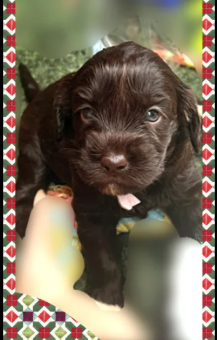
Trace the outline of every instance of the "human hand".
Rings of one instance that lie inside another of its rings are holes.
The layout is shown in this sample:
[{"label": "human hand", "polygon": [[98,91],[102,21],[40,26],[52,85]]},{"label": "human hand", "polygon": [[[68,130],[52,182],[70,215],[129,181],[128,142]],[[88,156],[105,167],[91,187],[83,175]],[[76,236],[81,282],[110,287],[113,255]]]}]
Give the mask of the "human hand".
[{"label": "human hand", "polygon": [[39,191],[35,198],[33,211],[32,211],[24,240],[22,240],[20,253],[17,257],[16,292],[31,295],[51,303],[77,320],[102,340],[116,340],[147,339],[151,340],[150,334],[147,335],[146,325],[138,320],[138,317],[127,304],[120,312],[106,312],[99,309],[94,300],[82,292],[73,290],[73,285],[80,277],[84,268],[84,263],[82,255],[72,244],[74,215],[71,206],[64,200],[58,197],[47,197],[43,191]]}]

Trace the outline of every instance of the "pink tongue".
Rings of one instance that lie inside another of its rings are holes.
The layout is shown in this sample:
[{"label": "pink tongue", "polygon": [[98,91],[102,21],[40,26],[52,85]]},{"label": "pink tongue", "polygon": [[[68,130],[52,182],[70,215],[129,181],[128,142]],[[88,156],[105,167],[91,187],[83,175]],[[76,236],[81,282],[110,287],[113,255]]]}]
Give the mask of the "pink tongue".
[{"label": "pink tongue", "polygon": [[118,201],[121,207],[126,210],[130,210],[136,205],[140,203],[141,203],[135,196],[131,194],[126,194],[128,195],[117,196]]}]

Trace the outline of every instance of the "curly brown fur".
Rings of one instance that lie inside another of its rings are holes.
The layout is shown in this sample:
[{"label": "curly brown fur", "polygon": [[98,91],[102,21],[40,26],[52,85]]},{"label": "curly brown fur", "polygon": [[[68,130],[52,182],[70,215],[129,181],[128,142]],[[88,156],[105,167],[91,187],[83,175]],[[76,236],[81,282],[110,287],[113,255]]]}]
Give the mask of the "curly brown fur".
[{"label": "curly brown fur", "polygon": [[[202,219],[201,214],[201,178],[196,168],[194,156],[200,149],[200,125],[195,98],[191,90],[179,80],[164,61],[155,53],[132,42],[128,42],[118,46],[105,49],[94,56],[75,74],[69,74],[39,93],[27,107],[22,117],[19,136],[19,147],[17,193],[17,232],[24,238],[26,228],[34,197],[38,189],[47,189],[54,175],[62,182],[72,187],[75,195],[73,205],[78,222],[78,234],[80,239],[87,272],[87,293],[97,300],[109,304],[123,306],[123,288],[124,280],[117,264],[116,243],[116,226],[121,217],[135,216],[145,218],[148,210],[158,208],[164,209],[171,219],[181,236],[201,240]],[[141,203],[128,212],[119,206],[116,195],[122,195],[132,193],[140,199]],[[124,157],[126,167],[109,171],[102,163],[102,157]],[[147,121],[146,114],[153,107],[161,117],[156,122]]]}]

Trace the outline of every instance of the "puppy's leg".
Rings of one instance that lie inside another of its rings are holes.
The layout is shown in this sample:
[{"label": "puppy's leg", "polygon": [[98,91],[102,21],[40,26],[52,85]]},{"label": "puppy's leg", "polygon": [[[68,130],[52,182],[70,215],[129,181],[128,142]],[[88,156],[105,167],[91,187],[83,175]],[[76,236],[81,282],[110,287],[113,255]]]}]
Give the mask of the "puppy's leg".
[{"label": "puppy's leg", "polygon": [[167,214],[168,214],[172,221],[180,236],[181,237],[188,237],[196,240],[201,243],[202,239],[202,210],[201,199],[197,198],[191,203],[187,202],[180,202],[179,204],[175,204],[166,209]]},{"label": "puppy's leg", "polygon": [[38,190],[43,189],[45,192],[48,188],[49,184],[49,170],[42,160],[39,155],[35,153],[33,148],[30,150],[32,151],[27,154],[21,151],[18,158],[18,178],[16,186],[16,230],[22,239],[25,235],[25,234],[31,210],[32,210],[34,198]]},{"label": "puppy's leg", "polygon": [[123,299],[123,279],[119,268],[117,262],[116,237],[116,224],[112,225],[108,222],[109,218],[100,218],[103,222],[99,223],[98,218],[88,216],[88,218],[78,218],[78,235],[82,245],[82,253],[84,257],[87,276],[86,293],[99,303],[102,303],[101,308],[107,309],[105,305],[108,305],[116,309],[123,307],[124,302]]}]

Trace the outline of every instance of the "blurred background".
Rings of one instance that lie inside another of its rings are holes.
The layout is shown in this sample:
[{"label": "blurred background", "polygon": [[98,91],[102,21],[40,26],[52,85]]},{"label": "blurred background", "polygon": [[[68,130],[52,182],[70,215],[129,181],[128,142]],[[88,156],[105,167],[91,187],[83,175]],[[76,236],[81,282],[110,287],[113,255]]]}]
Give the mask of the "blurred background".
[{"label": "blurred background", "polygon": [[[41,88],[45,87],[68,73],[76,71],[94,54],[102,49],[128,40],[132,40],[157,52],[170,66],[183,82],[191,86],[200,105],[202,100],[202,82],[201,78],[202,62],[202,0],[77,0],[38,0],[33,1],[19,0],[16,5],[16,42],[17,59],[16,68],[21,61],[28,67]],[[131,235],[129,248],[129,234],[123,233],[118,236],[122,269],[126,270],[128,256],[129,258],[129,269],[126,290],[127,299],[139,314],[141,318],[148,320],[152,330],[159,334],[161,329],[163,302],[165,298],[164,290],[165,280],[165,270],[168,257],[168,247],[177,236],[173,227],[164,217],[158,218],[153,217],[141,222],[135,226]],[[18,129],[21,115],[26,105],[17,72],[17,104],[16,111]],[[86,278],[82,278],[75,288],[82,289]],[[196,162],[201,169],[201,161],[199,157]]]},{"label": "blurred background", "polygon": [[[192,68],[192,62],[200,75],[202,66],[202,34],[201,30],[202,10],[201,0],[45,0],[30,1],[19,0],[16,7],[16,33],[17,67],[20,61],[26,64],[42,88],[70,72],[75,71],[89,58],[100,49],[128,40],[133,40],[145,46],[160,51],[162,56],[169,62],[174,70],[184,81],[192,86],[199,100],[201,100],[201,80]],[[17,95],[17,118],[21,113],[25,105],[22,100],[22,93],[18,82]]]}]

